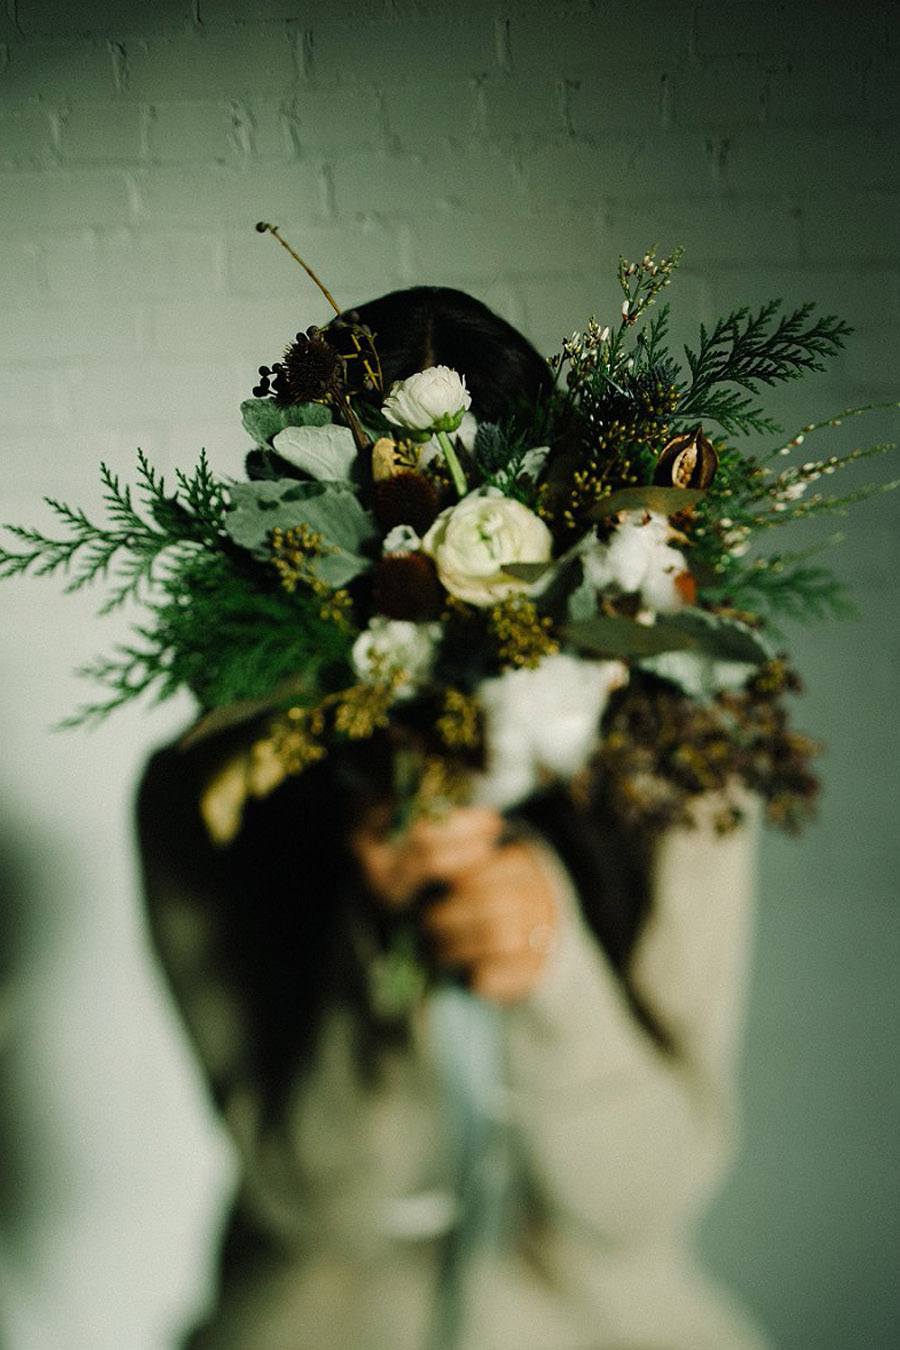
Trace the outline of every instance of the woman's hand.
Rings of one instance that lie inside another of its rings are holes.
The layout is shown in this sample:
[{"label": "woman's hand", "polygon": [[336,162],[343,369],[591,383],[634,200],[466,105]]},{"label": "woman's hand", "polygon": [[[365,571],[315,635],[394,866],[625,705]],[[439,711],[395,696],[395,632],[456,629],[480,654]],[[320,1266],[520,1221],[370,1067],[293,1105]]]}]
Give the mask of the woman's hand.
[{"label": "woman's hand", "polygon": [[406,906],[424,886],[443,882],[448,892],[424,911],[422,923],[432,939],[438,961],[448,968],[464,970],[473,991],[500,1004],[525,998],[538,983],[557,933],[559,914],[553,887],[533,845],[524,841],[501,843],[504,821],[498,813],[487,808],[458,808],[439,820],[418,820],[398,842],[364,829],[353,835],[352,845],[371,890],[390,907]]}]

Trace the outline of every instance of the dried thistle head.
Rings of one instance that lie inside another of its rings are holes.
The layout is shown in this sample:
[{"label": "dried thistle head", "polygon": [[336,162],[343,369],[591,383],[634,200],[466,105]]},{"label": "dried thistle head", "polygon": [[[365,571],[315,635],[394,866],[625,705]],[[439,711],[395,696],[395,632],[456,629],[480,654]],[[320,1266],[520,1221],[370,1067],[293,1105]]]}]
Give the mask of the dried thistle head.
[{"label": "dried thistle head", "polygon": [[260,381],[253,391],[255,396],[264,397],[271,394],[280,406],[332,400],[339,394],[343,384],[343,364],[340,354],[321,334],[318,328],[312,326],[304,332],[297,332],[294,342],[285,349],[284,359],[270,367],[259,367]]}]

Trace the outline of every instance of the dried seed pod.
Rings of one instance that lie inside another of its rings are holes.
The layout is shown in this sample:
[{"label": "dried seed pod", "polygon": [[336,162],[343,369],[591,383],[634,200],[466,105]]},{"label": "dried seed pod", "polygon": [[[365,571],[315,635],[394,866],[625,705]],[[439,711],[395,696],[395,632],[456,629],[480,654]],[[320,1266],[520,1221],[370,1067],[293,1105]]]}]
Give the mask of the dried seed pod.
[{"label": "dried seed pod", "polygon": [[653,481],[655,485],[697,489],[704,489],[713,481],[718,465],[718,457],[712,444],[699,425],[692,430],[676,436],[669,441],[659,455]]},{"label": "dried seed pod", "polygon": [[432,559],[424,553],[396,553],[386,555],[377,562],[374,569],[372,598],[375,611],[390,618],[412,621],[421,621],[437,618],[442,606],[443,594]]},{"label": "dried seed pod", "polygon": [[385,534],[397,525],[408,524],[421,536],[425,534],[438,515],[439,506],[438,495],[433,483],[424,475],[412,470],[402,470],[375,483],[373,498],[374,513],[381,528]]},{"label": "dried seed pod", "polygon": [[401,467],[398,461],[398,447],[393,438],[385,436],[379,438],[375,443],[372,449],[372,477],[376,483],[393,477]]}]

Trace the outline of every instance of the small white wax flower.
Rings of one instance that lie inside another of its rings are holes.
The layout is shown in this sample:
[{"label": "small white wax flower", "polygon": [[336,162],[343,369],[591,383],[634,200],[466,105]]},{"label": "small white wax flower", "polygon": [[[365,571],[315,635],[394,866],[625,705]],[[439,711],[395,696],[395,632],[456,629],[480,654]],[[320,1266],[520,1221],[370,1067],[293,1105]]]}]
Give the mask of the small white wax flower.
[{"label": "small white wax flower", "polygon": [[599,591],[613,586],[623,592],[639,592],[645,605],[658,612],[669,612],[679,608],[685,603],[674,582],[678,574],[688,569],[683,554],[669,544],[673,532],[667,518],[657,513],[626,512],[606,544],[596,543],[584,551],[583,562],[586,577]]},{"label": "small white wax flower", "polygon": [[464,378],[448,366],[438,365],[416,373],[402,381],[395,381],[382,408],[383,415],[391,422],[415,432],[436,431],[455,431],[471,404],[471,395],[467,389]]},{"label": "small white wax flower", "polygon": [[628,681],[627,667],[621,662],[585,660],[565,653],[546,656],[535,669],[516,669],[482,682],[477,691],[485,716],[487,772],[476,780],[476,798],[502,809],[516,803],[534,791],[545,773],[569,779],[585,764],[595,744],[600,720],[611,692]]},{"label": "small white wax flower", "polygon": [[415,694],[417,686],[427,681],[430,674],[441,629],[439,623],[418,623],[375,616],[354,643],[351,654],[353,668],[361,680],[368,683],[379,683],[392,674],[402,670],[406,677],[396,690],[397,699],[408,698]]},{"label": "small white wax flower", "polygon": [[411,525],[401,524],[391,529],[384,539],[383,544],[383,554],[414,552],[419,549],[422,541]]},{"label": "small white wax flower", "polygon": [[523,504],[494,490],[488,493],[471,493],[456,505],[442,511],[422,540],[422,549],[434,558],[440,581],[452,595],[476,605],[486,606],[517,592],[528,592],[530,583],[503,573],[505,564],[551,561],[553,538],[546,524]]},{"label": "small white wax flower", "polygon": [[808,483],[804,481],[798,481],[788,485],[781,489],[781,495],[784,500],[791,501],[798,499],[805,493]]}]

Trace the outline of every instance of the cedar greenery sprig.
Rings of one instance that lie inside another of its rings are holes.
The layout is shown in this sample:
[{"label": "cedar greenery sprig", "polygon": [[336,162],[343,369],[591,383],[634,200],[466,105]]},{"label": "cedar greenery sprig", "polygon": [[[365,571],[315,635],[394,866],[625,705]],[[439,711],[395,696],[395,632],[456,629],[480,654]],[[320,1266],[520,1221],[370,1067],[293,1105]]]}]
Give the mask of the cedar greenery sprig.
[{"label": "cedar greenery sprig", "polygon": [[806,623],[828,619],[850,619],[856,617],[857,611],[844,586],[828,568],[808,564],[810,558],[841,541],[844,536],[838,533],[804,550],[797,550],[755,559],[746,563],[734,559],[722,569],[716,580],[702,586],[703,600],[708,604],[766,615],[766,628],[774,635],[781,636],[781,631],[772,616],[776,614],[792,621]]},{"label": "cedar greenery sprig", "polygon": [[161,586],[162,598],[150,606],[151,620],[133,629],[140,644],[117,645],[111,656],[96,659],[77,672],[104,687],[108,696],[83,705],[61,725],[65,728],[97,723],[131,700],[152,691],[158,704],[186,686],[206,709],[269,696],[273,688],[302,672],[310,700],[320,697],[320,672],[327,668],[344,671],[352,638],[346,626],[323,615],[321,598],[303,587],[290,594],[279,584],[273,570],[253,565],[216,548],[179,554]]},{"label": "cedar greenery sprig", "polygon": [[166,551],[210,546],[222,532],[226,503],[222,486],[213,478],[204,451],[192,475],[176,472],[177,492],[168,495],[164,478],[156,471],[142,451],[137,451],[139,488],[143,498],[144,516],[134,501],[132,491],[105,463],[99,466],[109,524],[97,525],[81,510],[47,496],[44,500],[68,528],[68,536],[56,539],[36,529],[10,525],[3,528],[29,547],[18,553],[0,546],[0,577],[26,574],[45,576],[61,571],[71,575],[65,590],[72,593],[108,575],[115,562],[118,570],[115,584],[99,613],[108,614],[155,582],[154,569]]},{"label": "cedar greenery sprig", "polygon": [[823,358],[835,356],[853,329],[832,314],[808,323],[815,307],[810,302],[776,319],[782,300],[770,300],[754,314],[744,306],[718,321],[710,332],[701,324],[697,350],[683,348],[692,377],[677,407],[679,416],[716,421],[728,432],[778,432],[778,425],[764,414],[754,397],[759,386],[789,381],[809,372],[824,370]]}]

